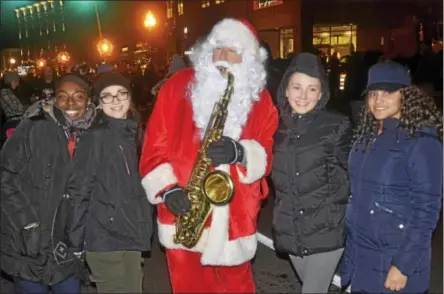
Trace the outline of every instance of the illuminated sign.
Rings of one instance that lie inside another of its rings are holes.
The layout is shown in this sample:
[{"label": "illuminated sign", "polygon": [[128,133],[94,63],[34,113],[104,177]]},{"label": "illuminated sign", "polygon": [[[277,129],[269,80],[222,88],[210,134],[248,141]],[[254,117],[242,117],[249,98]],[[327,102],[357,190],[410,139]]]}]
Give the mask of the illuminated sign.
[{"label": "illuminated sign", "polygon": [[253,3],[254,7],[253,5],[254,10],[256,10],[269,7],[283,4],[283,0],[255,0]]}]

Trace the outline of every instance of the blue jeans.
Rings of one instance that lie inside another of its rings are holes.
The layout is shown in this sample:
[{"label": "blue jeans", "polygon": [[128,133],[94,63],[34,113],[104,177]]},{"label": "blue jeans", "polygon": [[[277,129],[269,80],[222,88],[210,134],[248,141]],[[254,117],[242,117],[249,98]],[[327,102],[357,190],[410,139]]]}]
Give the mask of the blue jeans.
[{"label": "blue jeans", "polygon": [[49,289],[51,289],[52,294],[77,294],[81,293],[80,282],[76,277],[73,276],[59,283],[52,286],[49,286],[42,284],[28,281],[19,279],[14,279],[15,283],[15,290],[16,294],[44,294],[49,293]]}]

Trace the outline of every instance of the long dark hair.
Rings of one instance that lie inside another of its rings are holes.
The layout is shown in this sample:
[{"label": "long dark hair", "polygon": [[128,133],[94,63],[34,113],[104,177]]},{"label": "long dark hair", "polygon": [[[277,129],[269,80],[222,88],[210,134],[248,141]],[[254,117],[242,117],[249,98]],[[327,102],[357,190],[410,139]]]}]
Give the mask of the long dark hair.
[{"label": "long dark hair", "polygon": [[[425,127],[431,127],[435,129],[441,141],[442,141],[443,124],[442,116],[433,99],[422,90],[415,86],[411,86],[400,90],[402,102],[401,107],[400,126],[407,130],[412,138],[416,131]],[[360,143],[364,142],[367,146],[372,138],[376,137],[378,129],[378,123],[371,113],[366,102],[361,110],[360,115],[360,121],[355,129],[353,139],[353,143]]]}]

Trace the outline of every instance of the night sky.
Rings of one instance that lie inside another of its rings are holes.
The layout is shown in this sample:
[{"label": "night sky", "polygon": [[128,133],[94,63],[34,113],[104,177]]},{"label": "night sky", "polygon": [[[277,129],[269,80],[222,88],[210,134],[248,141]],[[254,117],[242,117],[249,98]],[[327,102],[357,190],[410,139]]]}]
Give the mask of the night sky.
[{"label": "night sky", "polygon": [[7,48],[15,47],[15,48],[19,47],[16,23],[15,17],[15,13],[14,9],[33,2],[35,1],[15,1],[5,0],[7,1],[0,0],[0,50]]}]

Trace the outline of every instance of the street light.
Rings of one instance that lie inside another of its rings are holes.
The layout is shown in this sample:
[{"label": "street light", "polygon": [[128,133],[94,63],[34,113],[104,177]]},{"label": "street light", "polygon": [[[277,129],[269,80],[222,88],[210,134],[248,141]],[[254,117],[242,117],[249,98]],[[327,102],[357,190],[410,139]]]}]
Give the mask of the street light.
[{"label": "street light", "polygon": [[57,58],[58,62],[62,64],[65,63],[69,62],[71,58],[68,52],[60,52],[57,56]]},{"label": "street light", "polygon": [[38,60],[37,61],[37,65],[39,68],[43,68],[45,66],[46,62],[46,60],[42,58]]},{"label": "street light", "polygon": [[12,66],[13,65],[16,63],[16,59],[14,58],[10,58],[9,62]]},{"label": "street light", "polygon": [[99,52],[101,56],[109,56],[112,54],[114,47],[113,49],[113,44],[109,41],[105,39],[101,39],[97,45],[97,49]]},{"label": "street light", "polygon": [[155,27],[157,22],[156,19],[151,11],[148,11],[145,17],[144,24],[144,26],[150,30]]},{"label": "street light", "polygon": [[103,43],[105,44],[102,44],[101,48],[102,52],[107,53],[109,50],[109,45],[107,43]]}]

